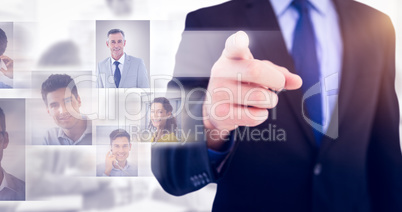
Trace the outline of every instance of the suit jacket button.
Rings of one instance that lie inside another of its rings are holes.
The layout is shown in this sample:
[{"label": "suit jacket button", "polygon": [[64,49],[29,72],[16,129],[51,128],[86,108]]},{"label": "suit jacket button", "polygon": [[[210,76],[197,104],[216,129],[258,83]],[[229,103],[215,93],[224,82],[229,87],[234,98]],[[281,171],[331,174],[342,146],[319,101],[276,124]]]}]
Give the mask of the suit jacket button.
[{"label": "suit jacket button", "polygon": [[203,176],[207,184],[208,182],[209,184],[209,179],[206,173],[204,172],[203,171]]},{"label": "suit jacket button", "polygon": [[319,163],[315,165],[314,170],[314,175],[320,175],[320,174],[322,170],[322,165]]},{"label": "suit jacket button", "polygon": [[198,176],[200,180],[201,184],[205,184],[205,181],[203,175],[199,174],[201,175],[198,175]]}]

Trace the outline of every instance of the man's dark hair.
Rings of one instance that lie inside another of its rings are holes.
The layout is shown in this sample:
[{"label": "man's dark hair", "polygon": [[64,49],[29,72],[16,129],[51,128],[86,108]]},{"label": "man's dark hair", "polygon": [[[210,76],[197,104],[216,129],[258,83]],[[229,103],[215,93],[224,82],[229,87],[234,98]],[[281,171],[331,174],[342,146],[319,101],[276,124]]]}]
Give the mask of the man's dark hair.
[{"label": "man's dark hair", "polygon": [[4,31],[0,28],[0,56],[3,55],[7,47],[7,43],[8,43],[7,37]]},{"label": "man's dark hair", "polygon": [[5,115],[1,107],[0,108],[0,125],[2,129],[2,131],[6,131],[6,126]]},{"label": "man's dark hair", "polygon": [[47,105],[47,94],[51,92],[53,92],[61,88],[66,88],[68,87],[71,91],[72,94],[77,98],[78,98],[78,93],[76,85],[74,81],[69,75],[63,74],[51,74],[48,79],[43,82],[42,85],[41,91],[42,97],[46,105]]},{"label": "man's dark hair", "polygon": [[110,145],[112,145],[112,143],[116,138],[121,137],[125,137],[127,138],[129,143],[130,143],[130,136],[128,132],[126,130],[122,129],[117,129],[113,131],[112,131],[109,136],[110,138]]},{"label": "man's dark hair", "polygon": [[108,39],[110,34],[112,34],[121,33],[123,37],[124,41],[125,39],[125,35],[123,31],[119,29],[111,29],[107,34],[107,39]]}]

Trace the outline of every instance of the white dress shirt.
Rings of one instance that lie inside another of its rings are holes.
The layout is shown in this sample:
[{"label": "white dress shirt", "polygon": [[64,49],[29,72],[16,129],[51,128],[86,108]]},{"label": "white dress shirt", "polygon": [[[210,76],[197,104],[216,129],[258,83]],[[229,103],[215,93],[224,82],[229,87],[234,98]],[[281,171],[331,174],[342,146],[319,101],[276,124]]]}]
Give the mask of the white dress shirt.
[{"label": "white dress shirt", "polygon": [[[120,62],[119,63],[118,68],[119,66],[121,77],[123,73],[124,62],[125,60],[125,55],[126,57],[125,52],[120,58],[120,59],[116,61]],[[113,76],[114,74],[116,69],[116,65],[114,63],[116,60],[115,61],[111,56],[110,58],[112,70]]]},{"label": "white dress shirt", "polygon": [[[312,7],[310,11],[311,20],[314,27],[316,42],[316,50],[321,74],[320,77],[322,95],[323,117],[323,128],[325,132],[328,127],[332,113],[337,105],[338,90],[340,81],[343,51],[342,39],[339,24],[338,17],[335,6],[331,0],[308,0]],[[277,17],[281,31],[283,36],[289,53],[291,53],[293,41],[293,35],[299,16],[298,12],[291,4],[293,0],[270,0],[274,11]]]}]

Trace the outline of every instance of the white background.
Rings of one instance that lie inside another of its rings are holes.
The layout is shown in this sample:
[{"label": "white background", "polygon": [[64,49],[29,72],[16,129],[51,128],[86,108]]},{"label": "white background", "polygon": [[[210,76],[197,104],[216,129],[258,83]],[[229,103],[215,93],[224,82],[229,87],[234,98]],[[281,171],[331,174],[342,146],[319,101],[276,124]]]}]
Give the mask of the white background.
[{"label": "white background", "polygon": [[[23,88],[27,79],[31,79],[32,71],[38,70],[37,61],[45,50],[58,41],[71,40],[79,47],[81,62],[74,70],[93,71],[96,66],[96,20],[150,20],[150,75],[172,75],[174,66],[175,56],[184,26],[185,15],[189,12],[199,8],[224,2],[220,0],[170,0],[131,0],[133,14],[116,17],[106,4],[106,0],[56,0],[15,0],[11,1],[1,0],[0,17],[3,22],[14,21],[14,57],[20,61],[15,64],[16,77],[13,81]],[[125,181],[117,180],[110,182],[117,189],[122,188],[126,183],[135,185],[135,200],[123,204],[118,202],[111,207],[104,207],[103,211],[207,211],[211,209],[216,185],[210,185],[199,191],[180,197],[174,197],[165,193],[153,177],[143,177]],[[83,193],[73,193],[65,195],[55,194],[42,201],[29,201],[22,203],[0,203],[0,208],[15,211],[61,211],[65,210],[78,211],[98,211],[98,209],[85,209],[83,202]],[[402,46],[402,14],[397,12],[402,10],[402,2],[397,0],[375,1],[371,0],[362,1],[382,11],[390,16],[396,29],[397,37],[397,78],[396,87],[400,103],[402,96],[402,62],[401,58]],[[5,98],[10,97],[31,98],[31,91],[23,89],[14,89],[13,91],[0,91],[0,97]],[[142,146],[139,155],[149,166],[150,160],[149,147]],[[93,183],[95,187],[103,184],[90,177],[85,179],[86,185]],[[27,159],[27,166],[32,162]],[[72,67],[58,67],[68,69]],[[163,87],[163,83],[157,85]],[[28,127],[27,132],[32,131]],[[119,196],[118,192],[113,196]],[[107,198],[102,202],[108,202]],[[402,104],[399,104],[402,111]],[[35,151],[34,147],[30,152]]]}]

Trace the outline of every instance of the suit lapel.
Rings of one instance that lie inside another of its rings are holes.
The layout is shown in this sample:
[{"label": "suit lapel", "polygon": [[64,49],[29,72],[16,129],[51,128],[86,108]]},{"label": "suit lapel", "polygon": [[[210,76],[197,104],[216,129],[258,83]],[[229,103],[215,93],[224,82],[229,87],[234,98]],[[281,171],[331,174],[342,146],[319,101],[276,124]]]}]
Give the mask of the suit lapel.
[{"label": "suit lapel", "polygon": [[109,60],[107,60],[105,66],[106,64],[106,72],[108,73],[105,73],[105,87],[109,87],[108,85],[110,85],[110,87],[114,88],[116,88],[114,81],[113,83],[110,83],[109,80],[110,76],[113,80],[114,78],[114,76],[112,66],[112,61],[113,61],[112,57],[109,57]]},{"label": "suit lapel", "polygon": [[[287,68],[290,72],[295,73],[293,60],[288,51],[283,37],[274,11],[268,0],[260,1],[256,0],[254,3],[248,2],[246,8],[246,17],[248,17],[248,25],[253,29],[257,29],[257,31],[250,32],[250,42],[251,40],[250,48],[256,59],[269,60],[276,64]],[[301,112],[302,107],[301,103],[303,93],[300,88],[296,90],[279,92],[279,102],[284,101],[279,104],[286,104],[290,105],[291,111],[296,120],[309,140],[311,145],[316,146],[312,129],[311,128],[304,119]]]},{"label": "suit lapel", "polygon": [[280,30],[279,26],[277,22],[276,16],[271,5],[268,0],[247,0],[249,1],[244,1],[244,6],[238,8],[245,8],[245,15],[248,27],[254,30],[261,30],[265,31],[270,30]]},{"label": "suit lapel", "polygon": [[125,53],[124,52],[125,56],[124,65],[122,75],[121,82],[120,80],[119,86],[120,88],[123,84],[124,86],[124,83],[127,77],[128,77],[128,73],[130,69],[131,62],[131,58]]},{"label": "suit lapel", "polygon": [[[359,63],[354,56],[360,54],[358,44],[355,39],[358,35],[355,26],[359,25],[354,23],[357,15],[355,11],[351,11],[350,6],[351,1],[334,0],[335,8],[337,10],[342,39],[343,47],[342,70],[338,95],[338,110],[332,114],[330,125],[328,130],[337,132],[339,137],[338,131],[341,125],[348,128],[349,123],[345,121],[346,110],[353,101],[354,87],[358,79],[357,64]],[[322,146],[320,153],[320,155],[324,155],[334,143],[332,138],[324,137],[325,141]]]},{"label": "suit lapel", "polygon": [[348,4],[351,2],[349,1],[334,0],[340,22],[340,26],[342,35],[343,45],[343,59],[341,81],[339,90],[338,103],[340,113],[339,114],[339,124],[341,124],[345,118],[345,110],[352,99],[354,94],[353,93],[354,82],[356,82],[358,75],[357,77],[356,65],[361,61],[356,61],[353,55],[358,55],[359,48],[356,41],[356,30],[354,26],[358,26],[352,22],[356,20],[353,16],[359,15],[354,11],[350,11]]}]

